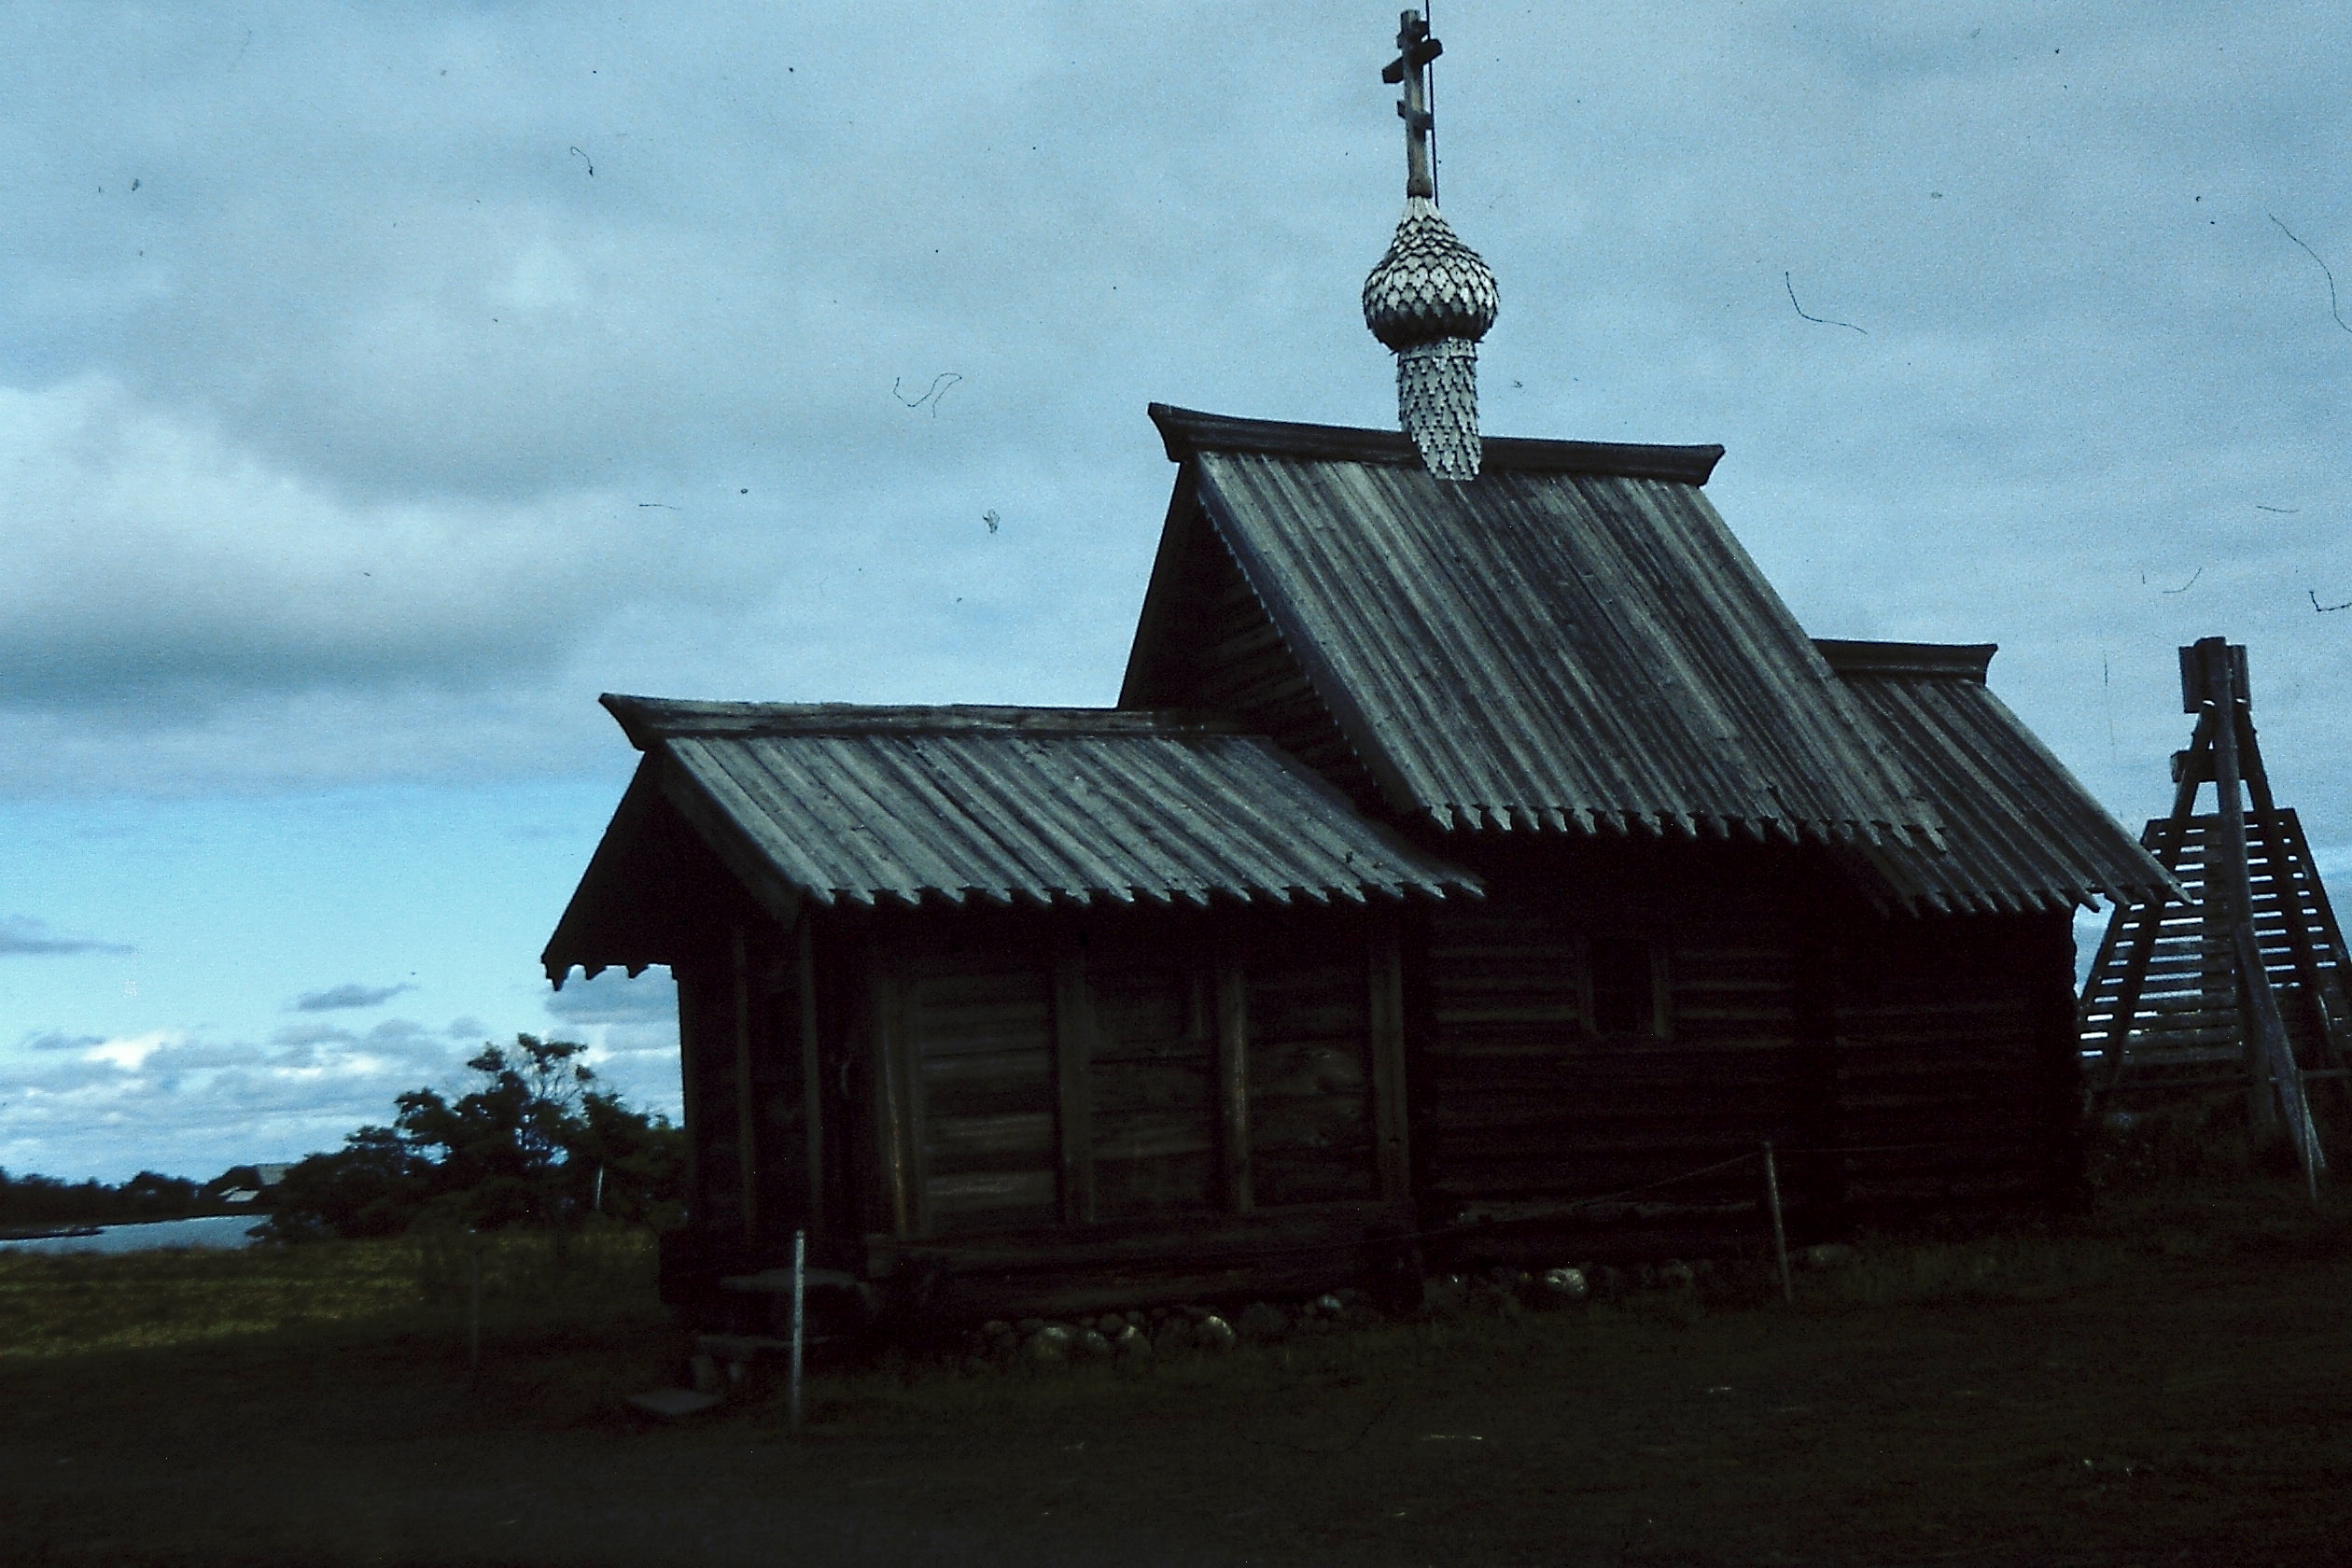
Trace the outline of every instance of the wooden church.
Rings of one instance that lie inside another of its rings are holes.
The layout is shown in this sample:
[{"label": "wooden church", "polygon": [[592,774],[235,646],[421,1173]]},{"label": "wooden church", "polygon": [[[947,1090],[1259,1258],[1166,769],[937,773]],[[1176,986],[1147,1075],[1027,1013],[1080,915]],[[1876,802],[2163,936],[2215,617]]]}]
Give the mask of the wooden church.
[{"label": "wooden church", "polygon": [[1398,63],[1409,153],[1407,215],[1365,290],[1366,321],[1398,357],[1402,433],[1225,418],[1154,406],[1174,491],[1116,708],[896,707],[603,699],[644,760],[543,956],[549,975],[669,965],[679,983],[692,1217],[665,1245],[665,1295],[701,1313],[788,1258],[797,1230],[828,1278],[943,1318],[1279,1294],[1458,1261],[1563,1260],[1757,1234],[1764,1141],[1800,1237],[1910,1205],[2055,1199],[2076,1183],[2079,1085],[2071,912],[2095,899],[2161,903],[2178,888],[1985,686],[1992,649],[1809,639],[1705,497],[1719,449],[1482,438],[1476,422],[1475,344],[1495,315],[1493,277],[1438,216],[1428,175],[1423,72],[1437,45],[1409,18]]}]

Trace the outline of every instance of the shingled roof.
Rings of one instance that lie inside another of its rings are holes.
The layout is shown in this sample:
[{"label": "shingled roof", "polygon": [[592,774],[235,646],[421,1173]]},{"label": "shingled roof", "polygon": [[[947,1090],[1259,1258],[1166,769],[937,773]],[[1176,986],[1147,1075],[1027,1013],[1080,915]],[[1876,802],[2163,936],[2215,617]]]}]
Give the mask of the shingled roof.
[{"label": "shingled roof", "polygon": [[610,695],[602,699],[647,758],[543,957],[550,976],[631,959],[635,936],[603,927],[632,901],[609,894],[640,878],[631,866],[644,837],[683,823],[768,912],[789,926],[801,904],[1206,904],[1215,896],[1253,903],[1360,903],[1378,897],[1477,895],[1479,880],[1353,812],[1335,790],[1267,741],[1216,718],[1123,710],[685,702]]},{"label": "shingled roof", "polygon": [[[1477,480],[1448,484],[1425,472],[1404,437],[1387,432],[1225,419],[1156,405],[1151,411],[1190,494],[1389,810],[1448,829],[1692,832],[1940,848],[1941,817],[1884,735],[1855,703],[1701,491],[1722,449],[1489,439]],[[1187,635],[1181,608],[1148,602],[1128,674],[1131,695],[1149,688],[1157,641]]]},{"label": "shingled roof", "polygon": [[2128,833],[1984,683],[1994,646],[1821,640],[1815,644],[1935,801],[1944,822],[1946,853],[1934,854],[1890,844],[1857,849],[1896,902],[1911,911],[1988,912],[2065,908],[2102,897],[2135,903],[2185,898],[2174,878]]}]

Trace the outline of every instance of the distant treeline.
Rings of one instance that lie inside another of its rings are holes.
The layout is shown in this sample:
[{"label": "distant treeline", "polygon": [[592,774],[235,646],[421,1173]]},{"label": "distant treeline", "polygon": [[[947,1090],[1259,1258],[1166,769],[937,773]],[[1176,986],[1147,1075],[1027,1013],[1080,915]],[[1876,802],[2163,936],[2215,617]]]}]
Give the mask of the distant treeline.
[{"label": "distant treeline", "polygon": [[231,1207],[207,1192],[204,1183],[146,1170],[116,1186],[91,1180],[76,1183],[36,1174],[13,1175],[0,1169],[0,1227],[21,1230],[37,1226],[99,1225],[156,1221],[231,1211]]},{"label": "distant treeline", "polygon": [[[617,1095],[592,1087],[596,1076],[581,1059],[584,1046],[523,1035],[511,1049],[488,1044],[469,1062],[471,1090],[453,1099],[429,1087],[398,1096],[394,1125],[363,1127],[346,1137],[343,1148],[268,1169],[240,1166],[207,1183],[145,1171],[118,1186],[0,1172],[0,1232],[244,1212],[265,1224],[264,1236],[281,1241],[392,1235],[417,1225],[492,1230],[519,1226],[569,1228],[592,1216],[659,1226],[682,1215],[685,1152],[683,1132],[662,1116],[631,1109]],[[240,1205],[224,1201],[231,1188],[256,1194]]]}]

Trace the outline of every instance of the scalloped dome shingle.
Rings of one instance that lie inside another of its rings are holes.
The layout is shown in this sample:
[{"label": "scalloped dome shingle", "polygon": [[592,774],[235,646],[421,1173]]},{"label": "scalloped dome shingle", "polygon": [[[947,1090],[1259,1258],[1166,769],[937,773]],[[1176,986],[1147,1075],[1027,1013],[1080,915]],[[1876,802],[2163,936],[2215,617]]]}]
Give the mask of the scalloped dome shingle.
[{"label": "scalloped dome shingle", "polygon": [[1494,275],[1483,259],[1457,238],[1432,200],[1411,197],[1390,246],[1365,282],[1362,304],[1367,327],[1382,343],[1395,352],[1449,338],[1477,343],[1494,323],[1500,301]]}]

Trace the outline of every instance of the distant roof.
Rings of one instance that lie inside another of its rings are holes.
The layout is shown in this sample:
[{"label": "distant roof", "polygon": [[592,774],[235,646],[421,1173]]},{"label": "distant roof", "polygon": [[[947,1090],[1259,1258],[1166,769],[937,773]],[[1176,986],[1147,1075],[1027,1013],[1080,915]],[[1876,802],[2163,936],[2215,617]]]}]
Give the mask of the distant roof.
[{"label": "distant roof", "polygon": [[648,759],[608,834],[545,956],[550,973],[634,960],[595,937],[602,862],[626,856],[649,791],[657,791],[754,896],[789,924],[799,899],[832,903],[1205,904],[1219,895],[1248,902],[1362,902],[1372,896],[1478,894],[1478,880],[1357,815],[1333,789],[1264,739],[1200,716],[1113,710],[678,702],[612,695],[603,700]]},{"label": "distant roof", "polygon": [[1470,483],[1441,483],[1421,469],[1404,437],[1388,432],[1225,419],[1154,405],[1170,455],[1185,462],[1201,508],[1389,807],[1449,829],[1746,833],[1831,842],[1893,840],[1932,849],[1940,842],[1939,814],[1889,744],[1854,701],[1700,490],[1722,449],[1489,439],[1483,473]]},{"label": "distant roof", "polygon": [[1938,855],[1889,845],[1859,850],[1898,901],[1913,911],[2001,911],[2063,908],[2101,897],[2136,903],[2184,896],[2172,878],[1983,683],[1995,646],[1820,640],[1815,644],[1933,797],[1943,819],[1947,853]]}]

